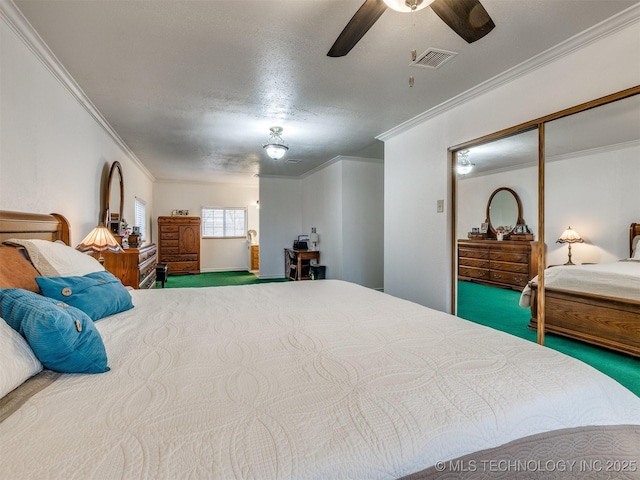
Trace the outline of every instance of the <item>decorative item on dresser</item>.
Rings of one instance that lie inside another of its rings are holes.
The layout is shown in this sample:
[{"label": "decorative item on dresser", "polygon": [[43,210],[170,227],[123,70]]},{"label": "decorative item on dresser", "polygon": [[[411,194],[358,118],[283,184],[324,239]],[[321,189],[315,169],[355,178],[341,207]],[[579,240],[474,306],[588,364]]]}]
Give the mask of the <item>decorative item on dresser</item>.
[{"label": "decorative item on dresser", "polygon": [[124,249],[119,253],[103,252],[104,260],[104,267],[121,281],[123,285],[132,287],[135,289],[142,289],[155,288],[156,284],[156,266],[158,258],[157,251],[157,246],[154,244],[146,244],[138,248],[132,248]]},{"label": "decorative item on dresser", "polygon": [[168,265],[168,275],[183,274],[200,274],[200,243],[201,233],[200,229],[201,221],[200,217],[188,216],[159,216],[158,221],[159,253],[159,262]]}]

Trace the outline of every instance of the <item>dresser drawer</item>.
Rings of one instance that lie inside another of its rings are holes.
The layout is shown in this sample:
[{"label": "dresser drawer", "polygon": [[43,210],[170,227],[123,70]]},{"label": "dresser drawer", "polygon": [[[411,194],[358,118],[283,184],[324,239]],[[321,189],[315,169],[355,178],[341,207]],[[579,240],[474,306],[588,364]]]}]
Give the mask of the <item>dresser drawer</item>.
[{"label": "dresser drawer", "polygon": [[163,244],[162,253],[163,256],[168,255],[176,255],[180,254],[180,248],[177,246],[164,246]]},{"label": "dresser drawer", "polygon": [[161,241],[163,242],[167,240],[179,240],[180,235],[178,231],[174,231],[176,232],[162,232]]},{"label": "dresser drawer", "polygon": [[156,284],[156,277],[155,268],[152,273],[151,273],[145,277],[141,277],[140,283],[139,286],[140,289],[146,289],[155,288]]},{"label": "dresser drawer", "polygon": [[529,263],[529,255],[524,252],[517,252],[495,251],[491,251],[490,256],[491,260],[495,260],[502,261],[520,263]]},{"label": "dresser drawer", "polygon": [[489,259],[489,250],[475,249],[467,249],[459,248],[459,257],[472,258]]},{"label": "dresser drawer", "polygon": [[179,232],[179,226],[177,225],[161,225],[160,228],[160,233],[161,231],[164,235],[165,232]]},{"label": "dresser drawer", "polygon": [[492,270],[490,273],[490,280],[494,281],[494,282],[523,287],[527,284],[528,280],[528,275],[524,274],[520,274],[500,271],[496,271]]},{"label": "dresser drawer", "polygon": [[178,239],[172,240],[165,239],[161,239],[160,242],[160,247],[163,252],[164,252],[167,247],[179,247],[179,241]]},{"label": "dresser drawer", "polygon": [[491,260],[490,265],[491,270],[497,270],[516,273],[521,273],[528,274],[529,270],[529,266],[528,263],[519,263],[496,261]]},{"label": "dresser drawer", "polygon": [[464,266],[469,266],[479,268],[483,268],[488,269],[490,265],[490,261],[486,259],[468,258],[459,258],[459,265]]},{"label": "dresser drawer", "polygon": [[459,276],[477,279],[483,279],[488,280],[490,277],[488,269],[484,269],[476,268],[465,266],[459,266]]},{"label": "dresser drawer", "polygon": [[198,254],[170,255],[166,255],[163,253],[160,259],[160,263],[184,262],[198,262]]},{"label": "dresser drawer", "polygon": [[139,253],[139,257],[138,259],[139,263],[143,263],[147,260],[151,258],[156,256],[157,252],[157,248],[150,248]]},{"label": "dresser drawer", "polygon": [[183,272],[199,272],[199,265],[197,261],[195,262],[172,262],[168,263],[168,274]]}]

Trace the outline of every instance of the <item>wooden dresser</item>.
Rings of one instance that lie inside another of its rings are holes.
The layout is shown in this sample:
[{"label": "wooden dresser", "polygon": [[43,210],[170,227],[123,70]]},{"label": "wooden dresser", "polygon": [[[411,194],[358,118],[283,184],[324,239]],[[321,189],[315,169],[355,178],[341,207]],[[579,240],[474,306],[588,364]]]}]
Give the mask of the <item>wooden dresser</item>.
[{"label": "wooden dresser", "polygon": [[168,274],[172,275],[181,274],[200,274],[200,240],[201,236],[200,225],[201,221],[200,217],[186,216],[159,216],[158,223],[159,263],[168,264]]},{"label": "wooden dresser", "polygon": [[502,241],[492,240],[458,240],[458,279],[520,290],[537,274],[537,241],[526,241],[506,240]]},{"label": "wooden dresser", "polygon": [[[120,279],[123,285],[132,287],[138,289],[155,288],[156,282],[157,248],[155,244],[147,244],[137,248],[129,248],[119,253],[103,252],[104,262],[104,267],[115,276]],[[100,254],[95,254],[96,259]]]}]

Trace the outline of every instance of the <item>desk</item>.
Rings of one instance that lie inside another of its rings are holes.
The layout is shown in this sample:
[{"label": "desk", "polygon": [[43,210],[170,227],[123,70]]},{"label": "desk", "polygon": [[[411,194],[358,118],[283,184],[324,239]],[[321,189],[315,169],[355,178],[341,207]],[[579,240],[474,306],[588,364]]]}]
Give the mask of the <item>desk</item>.
[{"label": "desk", "polygon": [[320,252],[317,250],[301,250],[285,248],[284,250],[285,262],[285,278],[289,278],[289,270],[290,260],[289,253],[292,253],[296,257],[297,273],[298,271],[297,280],[309,280],[310,278],[307,271],[307,275],[303,275],[302,265],[303,261],[310,261],[314,260],[318,265],[320,261]]}]

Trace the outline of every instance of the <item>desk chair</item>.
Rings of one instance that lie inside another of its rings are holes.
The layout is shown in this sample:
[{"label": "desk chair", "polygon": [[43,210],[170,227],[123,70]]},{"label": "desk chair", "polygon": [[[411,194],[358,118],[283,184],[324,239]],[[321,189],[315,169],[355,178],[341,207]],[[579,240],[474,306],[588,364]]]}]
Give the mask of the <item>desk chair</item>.
[{"label": "desk chair", "polygon": [[298,280],[297,257],[295,253],[291,250],[287,250],[288,258],[288,274],[287,276],[289,280]]}]

